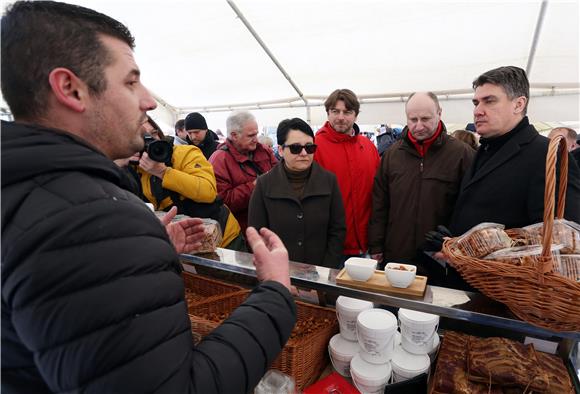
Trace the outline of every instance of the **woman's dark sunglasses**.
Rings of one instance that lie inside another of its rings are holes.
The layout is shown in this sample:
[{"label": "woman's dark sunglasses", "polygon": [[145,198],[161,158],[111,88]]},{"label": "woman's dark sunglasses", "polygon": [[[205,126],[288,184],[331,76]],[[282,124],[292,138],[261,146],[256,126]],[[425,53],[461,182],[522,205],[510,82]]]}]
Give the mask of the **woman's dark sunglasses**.
[{"label": "woman's dark sunglasses", "polygon": [[290,152],[293,154],[300,154],[302,151],[303,148],[305,150],[307,154],[312,154],[316,152],[317,146],[316,144],[309,144],[303,145],[296,143],[288,145],[284,144],[283,147],[285,148],[289,148]]}]

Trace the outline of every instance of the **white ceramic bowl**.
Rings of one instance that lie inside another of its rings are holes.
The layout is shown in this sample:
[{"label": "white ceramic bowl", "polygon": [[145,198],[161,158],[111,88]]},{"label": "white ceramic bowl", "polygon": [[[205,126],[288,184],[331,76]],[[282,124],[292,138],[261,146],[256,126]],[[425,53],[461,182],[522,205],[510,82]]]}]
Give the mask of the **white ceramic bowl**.
[{"label": "white ceramic bowl", "polygon": [[352,257],[346,260],[345,265],[348,274],[353,280],[360,281],[367,281],[373,274],[376,269],[377,265],[377,261],[373,259],[362,258],[356,257]]},{"label": "white ceramic bowl", "polygon": [[[396,263],[388,263],[385,268],[385,274],[391,286],[399,288],[407,288],[414,280],[416,276],[416,266],[412,265]],[[399,268],[404,266],[405,270],[399,269]]]}]

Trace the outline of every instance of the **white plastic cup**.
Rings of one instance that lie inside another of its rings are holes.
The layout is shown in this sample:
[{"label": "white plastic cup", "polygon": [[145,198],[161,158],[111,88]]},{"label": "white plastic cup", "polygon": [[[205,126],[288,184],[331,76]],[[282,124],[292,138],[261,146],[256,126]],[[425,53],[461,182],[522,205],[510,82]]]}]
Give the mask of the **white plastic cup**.
[{"label": "white plastic cup", "polygon": [[391,361],[392,371],[392,382],[395,383],[401,382],[412,378],[424,373],[429,373],[430,369],[430,358],[426,355],[418,355],[409,353],[401,346],[397,346],[395,350]]},{"label": "white plastic cup", "polygon": [[356,327],[358,314],[363,311],[374,308],[374,306],[372,302],[357,299],[343,296],[339,296],[336,301],[336,312],[339,323],[340,333],[343,338],[350,341],[357,341]]},{"label": "white plastic cup", "polygon": [[401,344],[406,351],[415,354],[427,354],[433,350],[434,339],[437,334],[437,330],[439,322],[439,316],[410,310],[401,308],[398,313],[398,317],[400,322],[401,336]]},{"label": "white plastic cup", "polygon": [[340,334],[336,334],[329,340],[329,353],[332,364],[336,372],[346,377],[350,377],[350,363],[352,359],[360,350],[358,342],[349,341],[343,338]]},{"label": "white plastic cup", "polygon": [[362,312],[358,315],[357,322],[357,334],[358,342],[361,348],[361,356],[365,361],[375,364],[383,364],[388,362],[392,357],[395,347],[395,334],[397,327],[397,321],[395,317],[392,313],[382,309],[371,309]]},{"label": "white plastic cup", "polygon": [[380,364],[375,364],[369,363],[362,359],[361,354],[358,354],[353,357],[350,364],[350,370],[353,382],[356,388],[363,394],[383,394],[386,385],[391,377],[392,372],[390,363]]}]

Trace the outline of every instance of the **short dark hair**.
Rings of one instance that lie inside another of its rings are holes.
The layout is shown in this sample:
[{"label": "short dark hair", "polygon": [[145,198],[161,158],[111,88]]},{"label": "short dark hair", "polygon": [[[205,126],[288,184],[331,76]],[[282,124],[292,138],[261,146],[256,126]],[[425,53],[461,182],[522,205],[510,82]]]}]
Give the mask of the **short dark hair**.
[{"label": "short dark hair", "polygon": [[181,119],[176,122],[174,127],[176,133],[179,130],[185,129],[185,119]]},{"label": "short dark hair", "polygon": [[281,146],[284,145],[287,139],[287,136],[290,130],[296,130],[300,131],[314,139],[314,134],[312,128],[303,120],[299,118],[294,118],[282,120],[279,124],[277,130],[277,144]]},{"label": "short dark hair", "polygon": [[529,82],[525,70],[515,66],[504,66],[486,72],[484,73],[474,80],[472,85],[474,89],[487,83],[503,87],[509,99],[512,100],[518,97],[524,96],[526,99],[526,103],[524,108],[523,115],[526,115],[529,101],[529,90],[530,92]]},{"label": "short dark hair", "polygon": [[99,35],[110,36],[121,40],[134,49],[134,39],[127,27],[114,19],[90,9],[70,4],[50,1],[18,1],[8,8],[1,21],[1,75],[2,93],[14,116],[31,119],[43,115],[50,88],[48,77],[51,71],[58,67],[68,68],[87,84],[91,94],[98,95],[106,89],[107,85],[103,69],[112,63],[112,57],[100,40]]},{"label": "short dark hair", "polygon": [[324,103],[327,114],[336,104],[340,99],[345,103],[346,110],[353,110],[358,117],[360,108],[360,104],[357,97],[354,92],[348,89],[337,89],[330,94]]}]

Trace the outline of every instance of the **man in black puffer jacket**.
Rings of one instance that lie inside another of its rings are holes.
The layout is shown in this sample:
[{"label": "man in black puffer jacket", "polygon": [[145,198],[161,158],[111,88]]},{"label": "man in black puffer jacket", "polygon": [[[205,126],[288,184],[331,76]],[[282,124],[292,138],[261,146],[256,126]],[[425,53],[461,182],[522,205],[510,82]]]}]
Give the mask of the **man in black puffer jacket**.
[{"label": "man in black puffer jacket", "polygon": [[248,229],[248,241],[254,248],[258,277],[262,282],[230,317],[194,348],[184,298],[184,292],[177,252],[184,249],[198,230],[169,224],[168,233],[146,206],[133,194],[123,189],[123,177],[111,159],[126,157],[142,148],[146,111],[155,108],[155,101],[139,80],[139,72],[132,55],[133,40],[127,29],[115,20],[85,8],[54,2],[16,2],[2,18],[2,92],[17,122],[2,124],[2,313],[2,393],[85,392],[102,393],[183,392],[250,392],[287,341],[297,316],[289,290],[287,251],[272,232]]}]

